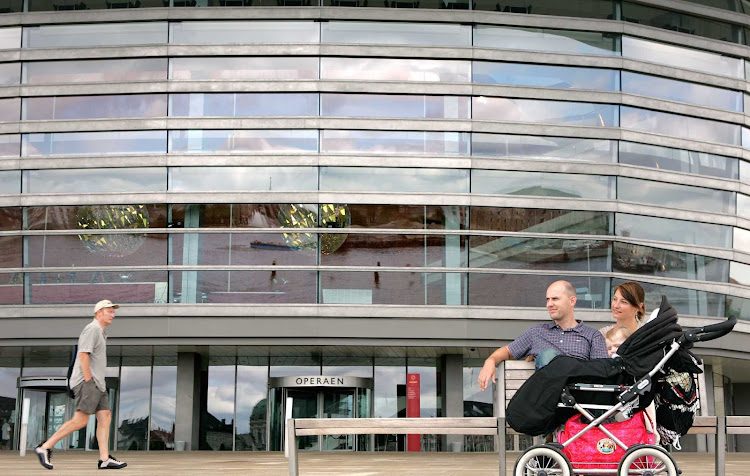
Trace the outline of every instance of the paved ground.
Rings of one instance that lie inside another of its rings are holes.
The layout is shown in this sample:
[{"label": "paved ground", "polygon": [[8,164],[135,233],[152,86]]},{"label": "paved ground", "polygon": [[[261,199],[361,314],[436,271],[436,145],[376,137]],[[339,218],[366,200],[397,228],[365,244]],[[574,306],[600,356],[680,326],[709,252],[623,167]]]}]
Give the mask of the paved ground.
[{"label": "paved ground", "polygon": [[[300,474],[310,476],[330,475],[335,476],[498,476],[496,467],[497,455],[484,453],[303,453],[300,456]],[[165,475],[194,476],[203,475],[283,476],[288,474],[286,461],[281,453],[211,452],[118,452],[114,455],[130,465],[118,473],[124,476],[156,476]],[[55,466],[54,471],[44,470],[31,450],[23,459],[15,452],[2,451],[0,455],[0,472],[3,476],[38,475],[82,476],[100,474],[96,470],[97,454],[92,452],[70,451],[56,451],[52,461]],[[713,454],[676,453],[675,457],[685,476],[714,476]],[[750,453],[729,453],[727,457],[727,467],[724,476],[747,476],[750,472]],[[518,454],[509,453],[509,458],[514,464]]]}]

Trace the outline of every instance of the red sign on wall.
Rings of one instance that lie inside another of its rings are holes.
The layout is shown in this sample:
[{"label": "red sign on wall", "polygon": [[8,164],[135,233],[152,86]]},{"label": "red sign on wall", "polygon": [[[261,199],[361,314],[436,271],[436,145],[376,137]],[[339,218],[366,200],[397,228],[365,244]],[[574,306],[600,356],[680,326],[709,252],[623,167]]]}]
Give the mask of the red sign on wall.
[{"label": "red sign on wall", "polygon": [[[420,374],[412,374],[407,374],[406,397],[406,416],[408,417],[419,418],[421,409],[420,398]],[[417,434],[409,434],[407,437],[407,451],[414,451],[419,452],[421,449],[420,439],[421,441],[421,435]]]}]

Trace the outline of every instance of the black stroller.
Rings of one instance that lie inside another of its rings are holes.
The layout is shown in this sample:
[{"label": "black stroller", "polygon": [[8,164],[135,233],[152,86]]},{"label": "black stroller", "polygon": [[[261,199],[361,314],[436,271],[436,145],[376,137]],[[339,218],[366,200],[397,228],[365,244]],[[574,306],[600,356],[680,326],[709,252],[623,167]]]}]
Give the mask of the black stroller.
[{"label": "black stroller", "polygon": [[[697,400],[693,376],[701,372],[699,359],[689,351],[693,343],[715,339],[728,334],[736,323],[736,318],[700,328],[683,331],[677,322],[677,313],[664,296],[657,317],[637,330],[621,345],[616,358],[582,361],[566,356],[558,356],[528,379],[507,406],[507,421],[514,430],[534,436],[553,433],[564,424],[565,430],[558,434],[558,442],[534,446],[528,449],[517,459],[513,476],[586,475],[613,474],[618,476],[639,475],[647,476],[662,475],[675,476],[681,473],[670,454],[652,438],[644,438],[650,433],[656,433],[656,426],[665,431],[661,444],[671,443],[691,427]],[[668,394],[670,389],[683,398],[691,385],[693,394],[688,408],[672,405]],[[644,431],[648,421],[644,411],[656,400],[656,419],[651,432]],[[675,386],[673,376],[680,376],[688,382]]]}]

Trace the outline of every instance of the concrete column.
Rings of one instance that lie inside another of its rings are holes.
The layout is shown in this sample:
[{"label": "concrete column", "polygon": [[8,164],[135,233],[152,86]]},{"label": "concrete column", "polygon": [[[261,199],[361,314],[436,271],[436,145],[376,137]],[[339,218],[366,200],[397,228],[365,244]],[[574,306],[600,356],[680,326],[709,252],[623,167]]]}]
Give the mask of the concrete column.
[{"label": "concrete column", "polygon": [[176,405],[175,422],[175,441],[185,441],[185,450],[199,450],[200,405],[201,385],[201,357],[198,353],[186,352],[178,352]]},{"label": "concrete column", "polygon": [[[463,417],[463,355],[450,354],[441,356],[441,364],[443,371],[442,386],[443,408],[445,417]],[[464,435],[446,435],[444,451],[451,451],[451,443],[463,443]]]}]

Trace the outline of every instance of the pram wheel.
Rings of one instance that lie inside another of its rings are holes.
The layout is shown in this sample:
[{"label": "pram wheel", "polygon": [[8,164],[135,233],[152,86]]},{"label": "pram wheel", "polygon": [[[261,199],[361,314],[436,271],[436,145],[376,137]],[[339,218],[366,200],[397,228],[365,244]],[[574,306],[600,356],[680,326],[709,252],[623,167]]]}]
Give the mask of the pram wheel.
[{"label": "pram wheel", "polygon": [[546,445],[537,445],[528,449],[519,457],[514,468],[513,476],[570,476],[573,472],[567,459],[560,450],[554,447]]},{"label": "pram wheel", "polygon": [[621,461],[618,470],[618,476],[677,476],[678,472],[677,467],[672,457],[661,447],[649,445],[638,445],[630,448]]}]

